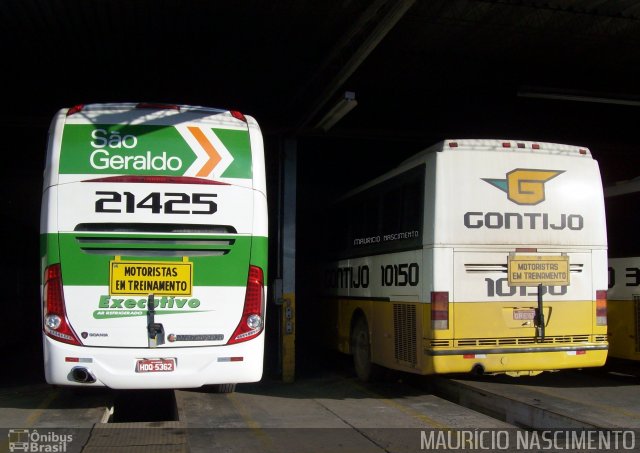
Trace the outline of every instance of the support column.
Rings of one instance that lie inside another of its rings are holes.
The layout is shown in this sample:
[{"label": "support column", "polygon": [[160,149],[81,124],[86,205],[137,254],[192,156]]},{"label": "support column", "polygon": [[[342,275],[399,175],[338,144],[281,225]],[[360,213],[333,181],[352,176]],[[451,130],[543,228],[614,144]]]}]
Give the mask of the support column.
[{"label": "support column", "polygon": [[279,302],[281,306],[280,341],[282,378],[283,382],[292,383],[295,378],[295,347],[296,327],[295,316],[296,312],[295,303],[296,239],[296,211],[297,139],[284,139],[284,150],[283,169],[281,182],[282,198],[282,222],[281,243],[282,247],[280,251],[282,259],[282,294]]}]

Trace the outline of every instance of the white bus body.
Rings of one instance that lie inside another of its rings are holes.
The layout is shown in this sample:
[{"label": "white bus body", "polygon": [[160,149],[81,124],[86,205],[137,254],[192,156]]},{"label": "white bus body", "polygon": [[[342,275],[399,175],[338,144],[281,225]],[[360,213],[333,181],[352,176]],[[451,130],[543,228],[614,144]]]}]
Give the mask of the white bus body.
[{"label": "white bus body", "polygon": [[[357,354],[363,343],[369,342],[371,363],[422,374],[478,371],[490,373],[534,374],[544,370],[603,365],[607,354],[605,299],[607,256],[603,194],[598,166],[588,149],[575,146],[507,140],[445,140],[401,164],[398,168],[347,194],[337,205],[338,214],[331,216],[329,228],[344,229],[332,239],[336,259],[324,275],[330,298],[333,341],[341,351]],[[511,260],[524,271],[513,276],[506,273]],[[365,318],[368,333],[356,328],[358,316]],[[538,305],[538,283],[542,284],[542,302]],[[548,264],[518,264],[526,259]],[[366,362],[366,351],[356,362]],[[567,282],[555,281],[562,273]],[[538,317],[540,305],[545,319]],[[542,269],[559,272],[537,272]]]},{"label": "white bus body", "polygon": [[609,356],[613,358],[640,361],[640,244],[637,237],[640,226],[640,212],[637,208],[640,204],[640,177],[608,187],[604,191],[605,197],[609,246],[609,288],[608,292],[609,328]]},{"label": "white bus body", "polygon": [[263,366],[265,301],[267,272],[267,213],[263,142],[257,121],[239,113],[201,107],[137,104],[92,104],[60,110],[51,123],[44,182],[41,221],[44,364],[47,383],[62,385],[90,385],[124,389],[200,387],[209,384],[233,385],[261,380]]}]

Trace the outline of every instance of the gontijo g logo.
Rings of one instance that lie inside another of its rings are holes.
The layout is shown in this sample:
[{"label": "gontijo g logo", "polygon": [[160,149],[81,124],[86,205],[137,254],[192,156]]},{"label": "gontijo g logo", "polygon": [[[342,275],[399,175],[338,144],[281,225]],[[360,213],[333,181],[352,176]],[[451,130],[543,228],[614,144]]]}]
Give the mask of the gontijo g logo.
[{"label": "gontijo g logo", "polygon": [[545,200],[545,183],[564,172],[556,170],[522,169],[514,169],[506,174],[506,179],[498,179],[482,178],[482,180],[507,193],[508,200],[520,205],[536,205]]}]

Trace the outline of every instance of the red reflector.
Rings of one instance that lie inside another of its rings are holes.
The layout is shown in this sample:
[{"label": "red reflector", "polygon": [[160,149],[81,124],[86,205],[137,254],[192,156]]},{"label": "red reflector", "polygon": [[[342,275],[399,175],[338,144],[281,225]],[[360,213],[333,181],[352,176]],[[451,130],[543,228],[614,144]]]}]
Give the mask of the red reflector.
[{"label": "red reflector", "polygon": [[82,182],[99,182],[122,183],[140,183],[163,184],[190,184],[213,185],[228,185],[228,183],[205,179],[194,177],[186,177],[182,176],[178,177],[170,176],[136,176],[130,175],[128,176],[115,176],[85,180]]},{"label": "red reflector", "polygon": [[517,147],[520,148],[525,148],[525,144],[523,143],[517,143]]},{"label": "red reflector", "polygon": [[475,358],[475,354],[464,354],[463,357],[465,359],[471,359]]},{"label": "red reflector", "polygon": [[136,106],[137,109],[146,109],[169,110],[175,110],[180,111],[180,107],[177,105],[172,104],[152,103],[138,103]]},{"label": "red reflector", "polygon": [[585,350],[578,350],[577,352],[576,350],[576,355],[585,355],[587,351]]},{"label": "red reflector", "polygon": [[511,147],[511,143],[507,142],[503,142],[502,145],[503,148],[509,148]]},{"label": "red reflector", "polygon": [[242,121],[246,123],[247,121],[246,117],[240,112],[238,111],[232,111],[234,110],[230,111],[230,112],[233,117]]},{"label": "red reflector", "polygon": [[233,362],[239,362],[243,361],[243,357],[230,357],[230,361]]},{"label": "red reflector", "polygon": [[67,116],[69,116],[79,112],[83,110],[84,106],[84,104],[77,104],[69,109],[67,112]]},{"label": "red reflector", "polygon": [[579,149],[579,154],[584,155],[588,154],[587,153],[585,149]]},{"label": "red reflector", "polygon": [[449,145],[450,148],[454,148],[458,147],[458,143],[456,142],[450,142]]},{"label": "red reflector", "polygon": [[540,149],[540,145],[538,144],[532,144],[532,149]]},{"label": "red reflector", "polygon": [[65,360],[65,362],[78,362],[80,361],[79,358],[75,357],[66,357]]}]

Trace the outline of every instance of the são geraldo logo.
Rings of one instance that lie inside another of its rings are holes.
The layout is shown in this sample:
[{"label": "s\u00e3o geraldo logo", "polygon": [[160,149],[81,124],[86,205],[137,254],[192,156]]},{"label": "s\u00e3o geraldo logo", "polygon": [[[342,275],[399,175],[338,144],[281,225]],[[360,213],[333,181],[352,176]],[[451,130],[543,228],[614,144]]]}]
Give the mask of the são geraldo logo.
[{"label": "s\u00e3o geraldo logo", "polygon": [[502,179],[480,178],[484,181],[501,190],[506,193],[509,200],[520,205],[536,205],[545,200],[545,184],[552,179],[565,172],[557,170],[523,169],[518,168],[511,171],[506,174],[506,179]]}]

